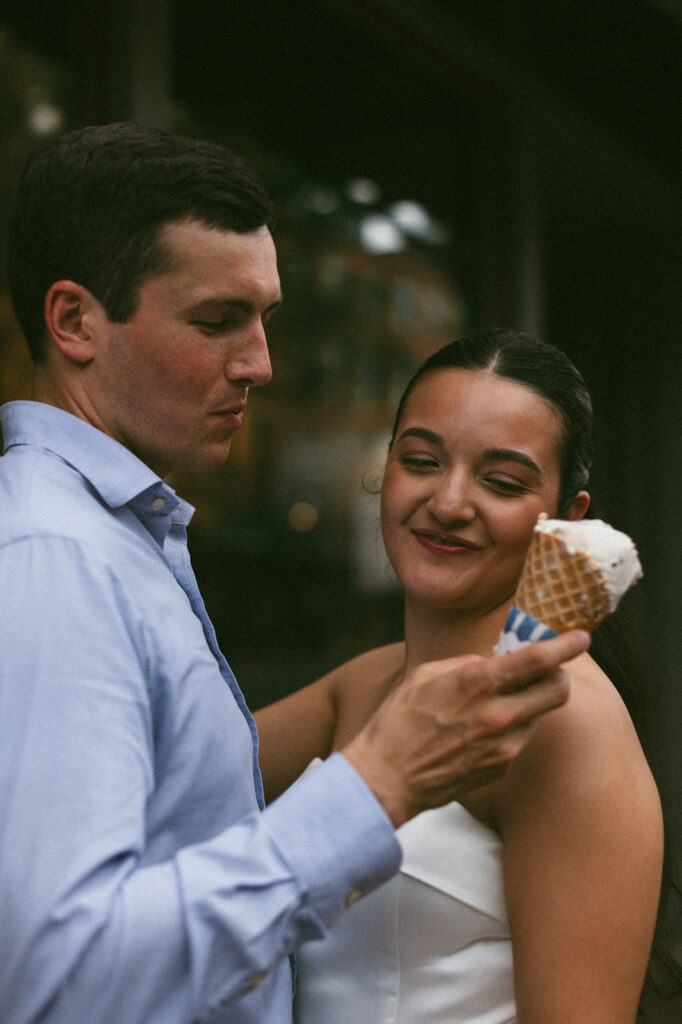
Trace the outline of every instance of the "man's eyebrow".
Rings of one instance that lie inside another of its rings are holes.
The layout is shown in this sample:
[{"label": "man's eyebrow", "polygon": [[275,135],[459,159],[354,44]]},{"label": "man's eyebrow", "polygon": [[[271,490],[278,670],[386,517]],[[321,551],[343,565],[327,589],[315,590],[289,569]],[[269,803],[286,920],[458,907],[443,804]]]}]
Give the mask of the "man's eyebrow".
[{"label": "man's eyebrow", "polygon": [[399,434],[398,441],[404,438],[413,437],[426,441],[435,445],[443,445],[443,438],[439,434],[427,428],[416,426],[407,428]]},{"label": "man's eyebrow", "polygon": [[[231,308],[240,310],[247,313],[253,312],[255,306],[250,301],[233,297],[211,297],[200,300],[193,305],[192,309],[218,309]],[[282,304],[283,298],[280,294],[263,312],[271,312],[278,308]]]},{"label": "man's eyebrow", "polygon": [[486,460],[496,460],[517,462],[537,474],[541,476],[541,469],[534,460],[524,453],[514,449],[500,448],[490,448],[483,453]]}]

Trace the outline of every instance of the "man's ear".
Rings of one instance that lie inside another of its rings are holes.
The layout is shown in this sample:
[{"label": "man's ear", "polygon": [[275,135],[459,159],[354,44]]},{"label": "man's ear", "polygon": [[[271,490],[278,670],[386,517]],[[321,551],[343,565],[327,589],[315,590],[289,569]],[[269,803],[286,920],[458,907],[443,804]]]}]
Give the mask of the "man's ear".
[{"label": "man's ear", "polygon": [[83,364],[90,362],[95,353],[98,327],[103,315],[102,307],[90,292],[84,286],[68,280],[61,280],[52,284],[46,294],[44,312],[46,327],[54,342],[63,355],[72,361]]}]

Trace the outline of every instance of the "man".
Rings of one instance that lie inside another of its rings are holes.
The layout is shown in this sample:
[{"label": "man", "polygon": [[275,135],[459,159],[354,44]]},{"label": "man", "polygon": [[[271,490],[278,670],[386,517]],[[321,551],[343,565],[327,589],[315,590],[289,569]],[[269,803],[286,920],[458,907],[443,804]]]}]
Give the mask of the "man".
[{"label": "man", "polygon": [[288,957],[302,941],[319,936],[354,899],[391,877],[401,856],[392,829],[420,810],[446,802],[498,774],[525,743],[533,717],[565,701],[568,692],[558,664],[585,649],[587,637],[575,633],[496,660],[459,659],[431,666],[409,678],[355,741],[264,811],[253,720],[215,638],[190,567],[185,530],[193,511],[162,480],[173,470],[207,471],[221,465],[244,415],[249,390],[271,379],[264,326],[281,301],[267,196],[251,173],[222,148],[124,124],[81,130],[59,138],[30,159],[18,191],[10,239],[10,281],[15,308],[35,363],[33,400],[6,405],[2,419],[6,453],[0,464],[0,619],[4,633],[0,654],[0,888],[0,1018],[14,1024],[182,1024],[197,1020],[280,1024],[291,1019],[292,972]]}]

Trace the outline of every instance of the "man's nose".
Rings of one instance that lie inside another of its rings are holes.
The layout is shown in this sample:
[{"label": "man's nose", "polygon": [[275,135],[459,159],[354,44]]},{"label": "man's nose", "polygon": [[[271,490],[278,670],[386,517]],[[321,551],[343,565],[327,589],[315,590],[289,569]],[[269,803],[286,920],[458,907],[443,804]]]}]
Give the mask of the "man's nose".
[{"label": "man's nose", "polygon": [[225,372],[225,377],[233,383],[248,387],[258,387],[269,383],[272,377],[272,370],[265,329],[264,325],[259,318],[255,318],[244,333],[237,352],[230,353],[226,361]]}]

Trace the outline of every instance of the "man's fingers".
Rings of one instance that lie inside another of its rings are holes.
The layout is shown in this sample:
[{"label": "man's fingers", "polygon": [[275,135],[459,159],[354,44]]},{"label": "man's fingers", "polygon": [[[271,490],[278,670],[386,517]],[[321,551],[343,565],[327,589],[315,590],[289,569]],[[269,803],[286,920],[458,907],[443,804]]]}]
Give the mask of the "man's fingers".
[{"label": "man's fingers", "polygon": [[490,668],[498,682],[497,688],[500,693],[518,690],[553,672],[556,668],[583,653],[589,646],[591,638],[589,633],[581,630],[572,630],[550,639],[531,644],[517,651],[505,654],[494,660]]},{"label": "man's fingers", "polygon": [[472,723],[479,736],[492,736],[523,730],[539,716],[564,704],[569,696],[569,681],[565,671],[557,669],[531,686],[500,694],[481,706],[478,714]]},{"label": "man's fingers", "polygon": [[486,753],[481,756],[480,763],[481,770],[495,773],[499,776],[505,772],[509,765],[521,752],[526,746],[537,727],[539,719],[535,718],[523,724],[518,728],[499,737]]},{"label": "man's fingers", "polygon": [[342,751],[365,779],[397,826],[426,807],[438,806],[500,776],[527,743],[533,731],[537,717],[565,703],[569,693],[568,677],[559,665],[576,657],[589,647],[589,634],[574,631],[499,657],[464,657],[421,665],[384,702],[364,729]]}]

